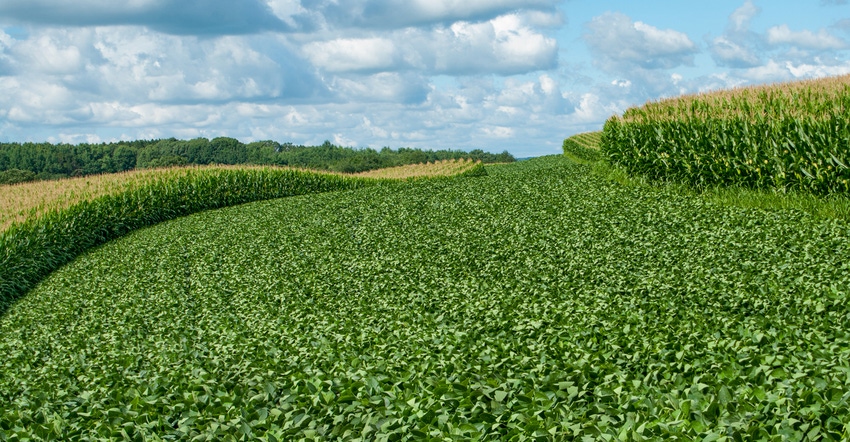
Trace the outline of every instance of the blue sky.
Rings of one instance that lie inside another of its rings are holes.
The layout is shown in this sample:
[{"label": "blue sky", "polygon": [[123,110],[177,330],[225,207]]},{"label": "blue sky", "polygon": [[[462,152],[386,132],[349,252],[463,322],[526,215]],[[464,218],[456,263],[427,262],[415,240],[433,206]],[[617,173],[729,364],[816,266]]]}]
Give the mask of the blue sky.
[{"label": "blue sky", "polygon": [[4,0],[0,5],[0,141],[96,142],[144,138],[232,136],[246,142],[265,139],[300,144],[319,144],[326,140],[349,146],[507,150],[519,157],[559,153],[562,139],[580,131],[599,130],[607,117],[649,100],[715,89],[850,73],[850,3],[846,0],[715,0],[711,2],[570,0],[214,0]]}]

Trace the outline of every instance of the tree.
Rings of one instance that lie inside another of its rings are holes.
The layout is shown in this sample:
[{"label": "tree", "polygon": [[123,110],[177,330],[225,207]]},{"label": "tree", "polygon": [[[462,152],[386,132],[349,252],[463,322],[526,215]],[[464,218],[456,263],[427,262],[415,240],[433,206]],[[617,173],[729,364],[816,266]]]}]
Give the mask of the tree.
[{"label": "tree", "polygon": [[5,184],[16,184],[36,180],[36,174],[31,171],[22,170],[18,169],[8,169],[10,170],[0,171],[0,185]]}]

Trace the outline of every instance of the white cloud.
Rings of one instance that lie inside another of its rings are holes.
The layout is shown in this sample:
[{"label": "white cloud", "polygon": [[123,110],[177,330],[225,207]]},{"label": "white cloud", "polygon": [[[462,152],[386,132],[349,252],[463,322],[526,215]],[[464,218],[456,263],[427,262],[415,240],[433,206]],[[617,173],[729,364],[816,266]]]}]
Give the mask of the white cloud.
[{"label": "white cloud", "polygon": [[724,34],[711,40],[709,46],[712,57],[718,66],[736,68],[750,68],[760,65],[762,61],[760,54],[761,37],[750,30],[751,21],[762,11],[751,0],[747,0],[743,5],[731,13],[728,19]]},{"label": "white cloud", "polygon": [[439,26],[428,29],[409,28],[388,33],[386,37],[344,38],[307,43],[302,51],[316,66],[332,73],[351,72],[374,72],[398,70],[416,70],[423,73],[457,75],[486,74],[512,75],[552,68],[557,64],[557,41],[537,32],[525,24],[525,16],[518,14],[507,14],[482,22],[472,22],[458,21],[447,27]]},{"label": "white cloud", "polygon": [[[269,5],[260,0],[243,0],[236,2],[229,0],[133,0],[129,1],[87,0],[72,1],[60,0],[4,0],[0,5],[0,16],[6,21],[39,25],[53,25],[65,27],[110,26],[132,25],[141,26],[161,32],[178,35],[234,35],[258,33],[268,31],[290,31],[294,29],[276,17]],[[278,9],[283,9],[282,5],[278,4]]]},{"label": "white cloud", "polygon": [[396,29],[419,26],[424,27],[437,24],[448,24],[459,21],[485,21],[504,14],[519,11],[542,11],[552,13],[560,0],[384,0],[351,0],[344,2],[320,0],[301,0],[304,9],[319,12],[329,27],[355,27],[373,29]]},{"label": "white cloud", "polygon": [[396,67],[397,51],[393,41],[385,38],[346,39],[342,38],[324,42],[315,42],[309,44],[303,49],[307,56],[316,66],[331,72],[360,71],[378,71],[390,69]]},{"label": "white cloud", "polygon": [[749,31],[751,21],[761,12],[761,8],[757,7],[751,0],[747,0],[744,4],[733,12],[729,17],[729,25],[727,26],[727,30],[732,33],[741,33]]},{"label": "white cloud", "polygon": [[482,128],[482,131],[485,136],[495,138],[510,138],[514,137],[515,133],[514,129],[510,127],[498,126],[491,127],[486,127]]},{"label": "white cloud", "polygon": [[81,39],[69,32],[58,32],[54,31],[42,34],[35,38],[21,41],[14,45],[12,49],[18,63],[26,67],[26,71],[48,74],[66,74],[79,71],[84,65],[80,47]]},{"label": "white cloud", "polygon": [[299,0],[266,0],[267,5],[277,17],[292,28],[297,29],[305,24],[305,17],[312,17],[306,21],[312,22],[315,21],[312,13],[304,8]]},{"label": "white cloud", "polygon": [[242,37],[225,37],[209,40],[150,33],[138,28],[101,28],[93,45],[102,61],[92,67],[99,76],[99,88],[122,100],[152,100],[158,102],[171,102],[215,100],[219,101],[251,99],[257,97],[284,99],[295,99],[321,93],[319,82],[301,59],[270,39],[263,42],[263,53]]},{"label": "white cloud", "polygon": [[721,36],[714,39],[711,44],[710,49],[712,55],[716,63],[721,66],[734,67],[753,67],[760,64],[761,60],[755,51],[724,36]]},{"label": "white cloud", "polygon": [[545,1],[511,0],[414,0],[403,2],[399,1],[393,2],[387,2],[399,6],[403,5],[412,6],[412,9],[430,20],[438,20],[471,18],[484,14],[526,7],[545,6],[554,4],[553,2]]},{"label": "white cloud", "polygon": [[781,62],[771,59],[765,65],[749,69],[742,72],[741,76],[748,80],[759,83],[764,83],[785,81],[801,79],[818,78],[828,76],[844,75],[850,73],[850,61],[835,65],[826,65],[821,63],[815,64],[802,63],[796,64],[790,61]]},{"label": "white cloud", "polygon": [[772,27],[767,31],[767,40],[769,44],[776,45],[783,45],[783,44],[812,49],[842,49],[848,46],[846,42],[839,38],[829,34],[826,30],[822,29],[817,33],[808,30],[798,31],[792,31],[787,25],[783,25]]},{"label": "white cloud", "polygon": [[[806,29],[794,31],[786,23],[770,27],[763,33],[753,32],[750,28],[751,20],[761,12],[750,0],[730,15],[726,30],[723,35],[712,39],[709,44],[711,54],[717,65],[742,70],[739,75],[747,81],[761,82],[778,81],[809,77],[807,66],[820,66],[824,72],[834,71],[833,67],[843,65],[842,58],[835,51],[846,49],[850,45],[844,40],[823,29],[816,32]],[[840,22],[833,27],[840,28]]]},{"label": "white cloud", "polygon": [[829,76],[834,76],[850,74],[850,61],[839,65],[809,64],[800,64],[796,66],[789,62],[785,65],[794,78],[819,78]]},{"label": "white cloud", "polygon": [[430,90],[425,79],[415,74],[404,74],[393,72],[383,72],[374,75],[362,76],[336,77],[331,81],[331,89],[338,94],[343,101],[367,103],[372,102],[387,102],[411,104],[424,102]]},{"label": "white cloud", "polygon": [[510,14],[481,23],[457,22],[446,28],[438,28],[432,33],[421,35],[414,44],[421,52],[417,58],[433,64],[429,67],[438,73],[457,74],[495,73],[505,75],[524,73],[554,67],[557,62],[557,44],[555,40],[538,33],[524,25],[518,15]]},{"label": "white cloud", "polygon": [[604,100],[598,94],[590,93],[584,93],[581,97],[579,102],[575,110],[575,123],[601,123],[613,115],[622,113],[628,106],[624,101],[616,101]]},{"label": "white cloud", "polygon": [[1,28],[0,31],[0,76],[9,75],[12,73],[14,59],[6,52],[10,50],[14,43],[14,39],[9,35],[5,33]]},{"label": "white cloud", "polygon": [[593,51],[596,64],[604,70],[612,72],[627,72],[636,68],[647,69],[668,69],[683,65],[692,65],[693,56],[697,51],[697,47],[686,34],[672,29],[663,30],[639,21],[634,23],[627,15],[619,13],[605,13],[586,24],[584,39]]}]

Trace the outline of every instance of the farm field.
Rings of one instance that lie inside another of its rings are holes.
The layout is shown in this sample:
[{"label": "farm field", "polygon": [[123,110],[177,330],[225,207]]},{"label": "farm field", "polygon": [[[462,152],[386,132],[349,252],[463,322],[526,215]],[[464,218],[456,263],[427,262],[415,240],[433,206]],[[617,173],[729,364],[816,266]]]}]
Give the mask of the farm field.
[{"label": "farm field", "polygon": [[558,156],[490,167],[485,177],[413,182],[280,199],[203,212],[141,230],[88,252],[48,277],[0,319],[0,404],[0,439],[255,440],[669,440],[840,440],[850,438],[850,225],[841,220],[816,218],[797,211],[767,211],[726,207],[662,188],[624,186],[589,173],[590,168]]},{"label": "farm field", "polygon": [[[232,166],[224,165],[212,165],[136,170],[122,173],[95,175],[69,179],[40,181],[2,186],[0,196],[0,233],[13,224],[42,216],[48,213],[65,209],[81,202],[135,190],[159,181],[169,180],[184,173],[195,172],[289,170],[293,168],[241,165]],[[445,160],[424,164],[417,164],[379,169],[361,173],[347,175],[374,178],[406,179],[420,177],[449,176],[466,172],[473,168],[475,163],[468,160]],[[335,175],[346,176],[346,174],[336,173]]]},{"label": "farm field", "polygon": [[187,167],[113,174],[56,181],[0,186],[0,317],[7,307],[32,288],[44,277],[89,249],[143,227],[197,212],[276,198],[381,185],[393,185],[409,180],[487,175],[481,162],[449,160],[397,168],[390,168],[364,176],[264,166],[253,167],[227,166]]},{"label": "farm field", "polygon": [[640,174],[654,180],[683,182],[696,187],[735,186],[782,191],[803,191],[821,195],[850,194],[850,75],[839,76],[710,92],[667,99],[628,109],[622,116],[612,116],[605,124],[601,141],[602,155],[613,164],[622,167],[631,174]]}]

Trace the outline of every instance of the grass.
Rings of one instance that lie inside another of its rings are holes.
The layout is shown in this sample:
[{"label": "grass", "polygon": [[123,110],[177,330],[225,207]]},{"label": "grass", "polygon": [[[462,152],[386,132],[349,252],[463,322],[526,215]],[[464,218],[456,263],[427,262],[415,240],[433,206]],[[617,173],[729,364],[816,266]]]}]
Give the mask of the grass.
[{"label": "grass", "polygon": [[764,211],[716,204],[669,186],[622,186],[560,156],[489,168],[486,177],[464,180],[423,180],[265,201],[194,214],[138,231],[90,251],[54,273],[17,302],[0,321],[0,404],[0,431],[7,439],[254,440],[846,440],[850,435],[850,367],[850,230],[846,221],[814,217],[798,211]]}]

